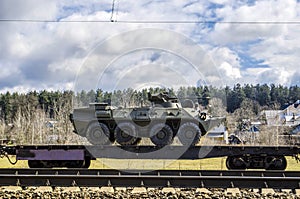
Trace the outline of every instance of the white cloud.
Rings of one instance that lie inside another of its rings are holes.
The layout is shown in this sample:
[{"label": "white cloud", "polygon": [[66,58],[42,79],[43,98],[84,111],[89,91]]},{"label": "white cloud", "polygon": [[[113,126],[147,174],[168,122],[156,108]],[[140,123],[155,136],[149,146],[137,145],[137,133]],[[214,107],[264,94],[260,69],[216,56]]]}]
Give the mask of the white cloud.
[{"label": "white cloud", "polygon": [[74,90],[74,82],[59,82],[55,84],[48,84],[34,85],[28,82],[24,84],[10,87],[3,87],[0,89],[0,93],[4,93],[8,92],[13,93],[13,92],[22,93],[27,93],[34,90],[39,91],[43,90],[54,91],[55,91]]},{"label": "white cloud", "polygon": [[[265,0],[260,1],[256,1],[253,5],[246,4],[236,7],[232,5],[227,5],[223,7],[216,10],[216,17],[221,19],[226,22],[276,22],[297,21],[298,16],[297,13],[297,8],[299,7],[296,0],[279,0],[275,1]],[[224,24],[216,24],[213,32],[210,38],[215,42],[224,44],[229,43],[247,42],[248,41],[255,40],[263,38],[275,37],[285,33],[289,25],[267,24],[233,24],[228,23]]]},{"label": "white cloud", "polygon": [[[164,85],[176,85],[173,81],[177,82],[177,86],[182,84],[194,86],[200,78],[211,76],[218,76],[211,60],[203,48],[182,35],[172,31],[157,29],[150,29],[148,28],[124,33],[116,36],[106,41],[95,49],[87,58],[86,62],[83,64],[77,80],[77,85],[80,87],[96,88],[95,82],[100,81],[99,85],[104,84],[105,88],[113,89],[115,83],[120,81],[124,78],[129,81],[123,81],[122,87],[132,87],[132,85],[145,81],[150,82],[163,82]],[[127,78],[123,75],[126,74],[130,77],[135,77],[133,82],[130,80],[133,78]],[[138,73],[132,68],[141,68]],[[184,78],[184,83],[178,80]],[[166,82],[173,82],[168,84]],[[131,82],[127,84],[124,82]]]},{"label": "white cloud", "polygon": [[18,74],[21,72],[17,69],[19,68],[11,67],[7,67],[3,65],[0,63],[1,72],[0,74],[0,78],[3,79],[11,76],[17,74]]},{"label": "white cloud", "polygon": [[259,74],[259,78],[265,81],[262,83],[271,83],[285,85],[290,85],[291,81],[290,77],[291,77],[290,73],[286,71],[284,71],[273,69],[269,69]]},{"label": "white cloud", "polygon": [[[193,60],[202,59],[203,54],[209,55],[215,64],[216,70],[208,70],[212,67],[199,67],[200,74],[206,78],[205,82],[212,83],[221,82],[218,73],[231,84],[243,81],[258,83],[263,82],[276,82],[290,84],[297,81],[300,58],[300,41],[299,37],[300,29],[299,25],[269,24],[215,24],[215,26],[208,24],[154,24],[100,23],[13,23],[1,23],[0,30],[0,65],[2,73],[0,77],[0,90],[6,90],[24,87],[23,91],[31,87],[35,89],[55,88],[69,88],[71,84],[75,80],[79,70],[83,67],[91,68],[100,59],[90,54],[100,45],[110,38],[128,31],[143,28],[159,28],[175,31],[199,42],[202,52],[193,48],[187,48],[175,41],[170,42],[164,35],[145,35],[144,40],[160,42],[183,55],[190,54]],[[113,18],[118,21],[135,20],[165,21],[206,20],[222,19],[224,21],[299,21],[300,6],[296,0],[264,0],[252,2],[233,0],[187,1],[176,0],[170,1],[136,1],[130,0],[125,2],[117,0]],[[111,0],[105,0],[100,2],[96,0],[81,1],[77,0],[48,1],[44,0],[1,0],[0,5],[0,18],[9,19],[81,20],[110,20]],[[104,60],[111,60],[112,56],[117,55],[124,45],[136,43],[140,38],[131,37],[114,41],[110,47],[98,54]],[[145,65],[154,63],[145,61],[151,59],[146,52],[144,56],[136,57],[136,60],[129,56],[122,63],[131,66]],[[176,68],[176,60],[167,56],[162,56],[155,62],[162,66],[167,64],[180,72],[181,68]],[[203,78],[187,72],[193,82]],[[259,66],[255,66],[248,62],[250,58],[257,62]],[[91,65],[84,65],[86,58]],[[120,71],[111,72],[115,76]],[[150,71],[145,69],[145,74]],[[219,5],[210,5],[214,3]],[[205,63],[210,61],[204,60]],[[166,41],[170,43],[162,43]],[[267,65],[263,67],[259,65]]]},{"label": "white cloud", "polygon": [[[298,36],[300,32],[300,28],[298,25],[284,24],[226,24],[216,24],[210,36],[211,41],[216,45],[221,45],[223,46],[230,45],[234,51],[241,52],[261,64],[267,65],[270,71],[264,71],[264,73],[260,75],[252,75],[248,69],[249,65],[245,65],[246,70],[243,71],[242,75],[252,78],[251,82],[255,79],[257,83],[264,82],[270,82],[274,81],[277,83],[289,84],[293,75],[297,70],[300,59],[298,55],[300,53],[299,49],[300,41]],[[220,18],[224,21],[231,22],[265,22],[280,22],[299,21],[298,10],[299,12],[299,3],[295,0],[279,0],[275,1],[264,0],[260,1],[256,1],[252,4],[237,4],[239,5],[228,4],[216,10],[217,18]],[[259,65],[255,65],[249,67],[259,67]]]},{"label": "white cloud", "polygon": [[220,69],[225,71],[226,76],[227,76],[234,79],[241,78],[241,76],[240,72],[238,68],[235,68],[227,62],[223,62],[220,66]]},{"label": "white cloud", "polygon": [[233,51],[226,47],[217,47],[210,50],[209,53],[218,70],[217,73],[219,73],[223,80],[226,85],[233,85],[234,83],[239,81],[242,76],[241,77],[240,64],[240,59],[238,55]]}]

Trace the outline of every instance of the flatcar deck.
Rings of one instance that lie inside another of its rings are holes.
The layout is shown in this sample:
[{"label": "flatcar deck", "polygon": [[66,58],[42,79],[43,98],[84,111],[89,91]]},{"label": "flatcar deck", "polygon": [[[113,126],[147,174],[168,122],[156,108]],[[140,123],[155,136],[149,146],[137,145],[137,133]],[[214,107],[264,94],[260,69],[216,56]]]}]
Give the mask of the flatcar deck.
[{"label": "flatcar deck", "polygon": [[84,145],[18,145],[16,146],[0,146],[0,150],[7,153],[9,155],[16,155],[19,157],[30,155],[26,152],[50,151],[48,152],[62,151],[67,152],[84,150],[87,155],[89,155],[94,158],[105,158],[128,159],[197,159],[229,156],[250,155],[273,155],[294,156],[300,154],[300,147],[296,146],[256,146],[226,145],[222,146],[218,145],[209,145],[188,147],[184,146],[173,146],[171,145],[163,147],[151,146],[128,146],[108,145],[104,146]]},{"label": "flatcar deck", "polygon": [[95,146],[85,146],[88,151],[95,157],[100,158],[132,159],[198,159],[220,157],[228,156],[251,155],[274,155],[291,156],[296,155],[300,153],[300,148],[295,146],[212,146],[207,145],[203,146],[194,146],[189,148],[182,146],[166,146],[162,148],[151,146],[103,146],[99,147]]},{"label": "flatcar deck", "polygon": [[[296,146],[252,146],[230,145],[219,146],[213,145],[193,146],[193,147],[174,145],[169,145],[164,147],[150,146],[129,146],[107,145],[102,146],[86,145],[20,145],[16,146],[0,146],[0,151],[2,155],[15,155],[17,160],[28,160],[34,166],[41,167],[41,161],[43,161],[43,165],[48,165],[61,166],[63,161],[67,162],[67,165],[77,165],[77,167],[88,167],[90,160],[98,158],[129,159],[198,159],[222,157],[227,157],[226,164],[229,169],[269,169],[284,170],[287,164],[286,161],[285,156],[292,156],[298,159],[298,154],[300,154],[300,147]],[[73,164],[75,160],[77,163]],[[88,162],[87,164],[83,162]]]}]

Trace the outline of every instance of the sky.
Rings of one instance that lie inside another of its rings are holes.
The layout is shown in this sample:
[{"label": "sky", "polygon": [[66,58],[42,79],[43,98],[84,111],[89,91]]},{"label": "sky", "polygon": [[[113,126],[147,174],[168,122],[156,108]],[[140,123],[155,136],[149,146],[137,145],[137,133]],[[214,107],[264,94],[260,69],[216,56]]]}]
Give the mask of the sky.
[{"label": "sky", "polygon": [[[296,0],[210,0],[206,1],[186,0],[145,0],[141,1],[131,0],[83,0],[0,0],[0,92],[27,92],[33,90],[71,90],[94,89],[111,90],[128,88],[141,89],[153,86],[170,87],[207,85],[220,86],[239,84],[281,84],[287,86],[296,85],[300,86],[300,73],[299,69],[300,57],[300,3]],[[112,13],[112,5],[114,1],[114,8]]]}]

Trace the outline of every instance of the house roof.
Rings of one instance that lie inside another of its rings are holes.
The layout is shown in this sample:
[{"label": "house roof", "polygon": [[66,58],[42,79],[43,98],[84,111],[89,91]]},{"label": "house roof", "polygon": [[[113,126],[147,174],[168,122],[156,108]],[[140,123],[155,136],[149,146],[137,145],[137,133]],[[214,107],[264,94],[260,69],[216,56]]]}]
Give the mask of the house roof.
[{"label": "house roof", "polygon": [[284,112],[281,110],[265,110],[261,112],[267,116],[271,116],[269,117],[274,116],[279,115],[277,114]]},{"label": "house roof", "polygon": [[295,134],[300,133],[300,125],[299,125],[291,131],[290,134]]},{"label": "house roof", "polygon": [[297,100],[295,103],[291,104],[288,106],[283,110],[266,110],[262,111],[262,114],[264,114],[266,118],[268,126],[269,125],[298,125],[300,122],[300,100]]},{"label": "house roof", "polygon": [[287,115],[294,115],[292,114],[296,115],[300,115],[300,100],[297,100],[296,102],[290,105],[283,110],[285,111]]}]

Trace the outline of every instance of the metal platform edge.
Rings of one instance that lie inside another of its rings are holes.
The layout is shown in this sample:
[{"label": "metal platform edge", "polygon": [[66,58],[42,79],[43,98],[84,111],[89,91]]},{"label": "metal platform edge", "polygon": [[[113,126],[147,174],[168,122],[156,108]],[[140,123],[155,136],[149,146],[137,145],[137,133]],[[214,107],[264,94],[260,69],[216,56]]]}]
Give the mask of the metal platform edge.
[{"label": "metal platform edge", "polygon": [[300,148],[297,146],[251,146],[229,145],[220,146],[212,145],[195,146],[191,147],[183,146],[175,146],[169,145],[164,147],[150,146],[124,146],[110,145],[104,146],[82,145],[18,145],[14,146],[0,146],[0,150],[4,153],[17,156],[28,152],[33,153],[37,153],[40,151],[52,153],[56,153],[60,151],[71,152],[76,150],[80,150],[84,151],[85,156],[88,156],[92,158],[102,158],[125,159],[196,159],[211,158],[231,156],[237,156],[241,155],[245,156],[249,155],[258,155],[262,156],[264,155],[297,156],[300,152]]}]

